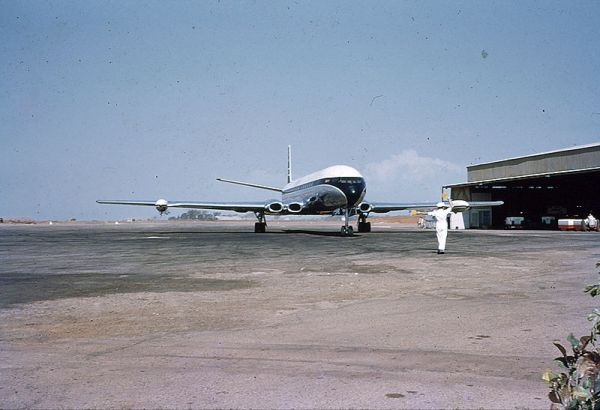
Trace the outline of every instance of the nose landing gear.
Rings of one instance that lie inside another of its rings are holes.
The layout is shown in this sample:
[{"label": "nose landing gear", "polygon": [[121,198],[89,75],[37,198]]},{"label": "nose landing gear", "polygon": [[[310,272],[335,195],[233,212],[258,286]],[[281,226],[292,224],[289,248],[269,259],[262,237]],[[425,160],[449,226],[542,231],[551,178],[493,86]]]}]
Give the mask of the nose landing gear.
[{"label": "nose landing gear", "polygon": [[352,226],[349,225],[350,209],[345,207],[344,212],[344,226],[342,226],[341,231],[340,230],[342,236],[353,236],[353,230]]},{"label": "nose landing gear", "polygon": [[[368,213],[357,212],[358,214],[358,220],[357,229],[359,233],[364,233],[371,232],[371,223],[367,221]],[[353,227],[349,225],[349,217],[352,211],[353,210],[347,208],[343,210],[345,218],[344,219],[345,223],[341,230],[341,236],[353,236],[354,232],[353,231]]]},{"label": "nose landing gear", "polygon": [[353,227],[351,226],[343,226],[341,229],[341,235],[344,236],[353,236]]}]

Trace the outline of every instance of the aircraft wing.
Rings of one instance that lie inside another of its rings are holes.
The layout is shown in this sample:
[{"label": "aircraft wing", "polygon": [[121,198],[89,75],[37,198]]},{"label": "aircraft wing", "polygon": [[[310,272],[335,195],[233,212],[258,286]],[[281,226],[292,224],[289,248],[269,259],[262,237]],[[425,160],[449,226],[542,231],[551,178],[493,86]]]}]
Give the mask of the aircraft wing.
[{"label": "aircraft wing", "polygon": [[472,202],[468,202],[469,206],[472,207],[480,207],[499,206],[504,204],[504,202],[502,201],[474,201]]},{"label": "aircraft wing", "polygon": [[436,208],[436,203],[371,203],[372,208],[370,212],[380,213],[384,213],[393,211],[408,210],[427,210]]},{"label": "aircraft wing", "polygon": [[268,206],[270,202],[253,202],[235,203],[213,202],[197,202],[179,201],[169,202],[165,200],[151,201],[145,201],[137,200],[133,201],[121,200],[98,200],[95,202],[102,204],[128,205],[151,206],[156,207],[159,211],[163,212],[170,208],[210,209],[211,210],[222,210],[240,212],[251,212],[255,211],[260,212],[264,212]]},{"label": "aircraft wing", "polygon": [[[422,211],[436,209],[437,203],[428,202],[430,203],[369,203],[372,207],[370,212],[379,213],[384,213],[392,211],[409,210],[417,210]],[[457,209],[457,211],[462,211],[472,207],[481,207],[498,206],[503,205],[504,201],[479,201],[469,202],[458,200],[454,200],[453,203]]]}]

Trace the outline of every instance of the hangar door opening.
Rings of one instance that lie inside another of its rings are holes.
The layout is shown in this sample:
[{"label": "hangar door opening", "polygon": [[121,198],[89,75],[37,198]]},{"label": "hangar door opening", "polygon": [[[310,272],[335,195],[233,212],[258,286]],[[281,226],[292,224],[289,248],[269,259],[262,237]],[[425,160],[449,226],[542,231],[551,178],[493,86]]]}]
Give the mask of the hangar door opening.
[{"label": "hangar door opening", "polygon": [[563,218],[585,218],[591,211],[596,217],[600,216],[600,171],[564,175],[557,175],[534,178],[529,178],[510,181],[482,184],[453,188],[453,198],[473,200],[504,200],[504,205],[491,210],[469,211],[469,227],[482,227],[505,228],[506,218],[522,218],[523,227],[533,229],[551,229],[556,228],[557,220]]}]

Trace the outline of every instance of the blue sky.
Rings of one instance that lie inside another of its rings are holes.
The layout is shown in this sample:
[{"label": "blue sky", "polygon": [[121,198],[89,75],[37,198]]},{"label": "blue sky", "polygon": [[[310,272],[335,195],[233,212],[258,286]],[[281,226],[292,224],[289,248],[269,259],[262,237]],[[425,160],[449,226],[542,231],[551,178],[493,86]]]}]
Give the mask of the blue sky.
[{"label": "blue sky", "polygon": [[0,217],[104,219],[154,215],[152,208],[97,206],[95,199],[258,200],[273,196],[268,192],[218,183],[217,176],[273,185],[285,184],[287,144],[292,144],[296,177],[333,164],[348,164],[362,171],[368,179],[368,199],[392,201],[438,200],[441,185],[466,180],[466,165],[600,141],[600,1],[530,1],[508,2],[384,1],[246,2],[214,1],[126,2],[0,1],[0,199]]}]

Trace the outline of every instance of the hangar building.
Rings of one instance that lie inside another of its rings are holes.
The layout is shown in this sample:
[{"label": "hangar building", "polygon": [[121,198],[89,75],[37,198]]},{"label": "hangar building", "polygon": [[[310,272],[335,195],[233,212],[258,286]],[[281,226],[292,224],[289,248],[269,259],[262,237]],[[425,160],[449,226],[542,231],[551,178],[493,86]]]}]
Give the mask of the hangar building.
[{"label": "hangar building", "polygon": [[534,228],[552,228],[559,218],[585,218],[590,211],[597,217],[600,217],[600,142],[592,144],[469,166],[467,168],[467,182],[444,186],[451,190],[451,198],[472,201],[503,200],[505,205],[499,207],[472,209],[464,215],[465,228],[505,228],[506,217],[523,217],[525,227]]}]

